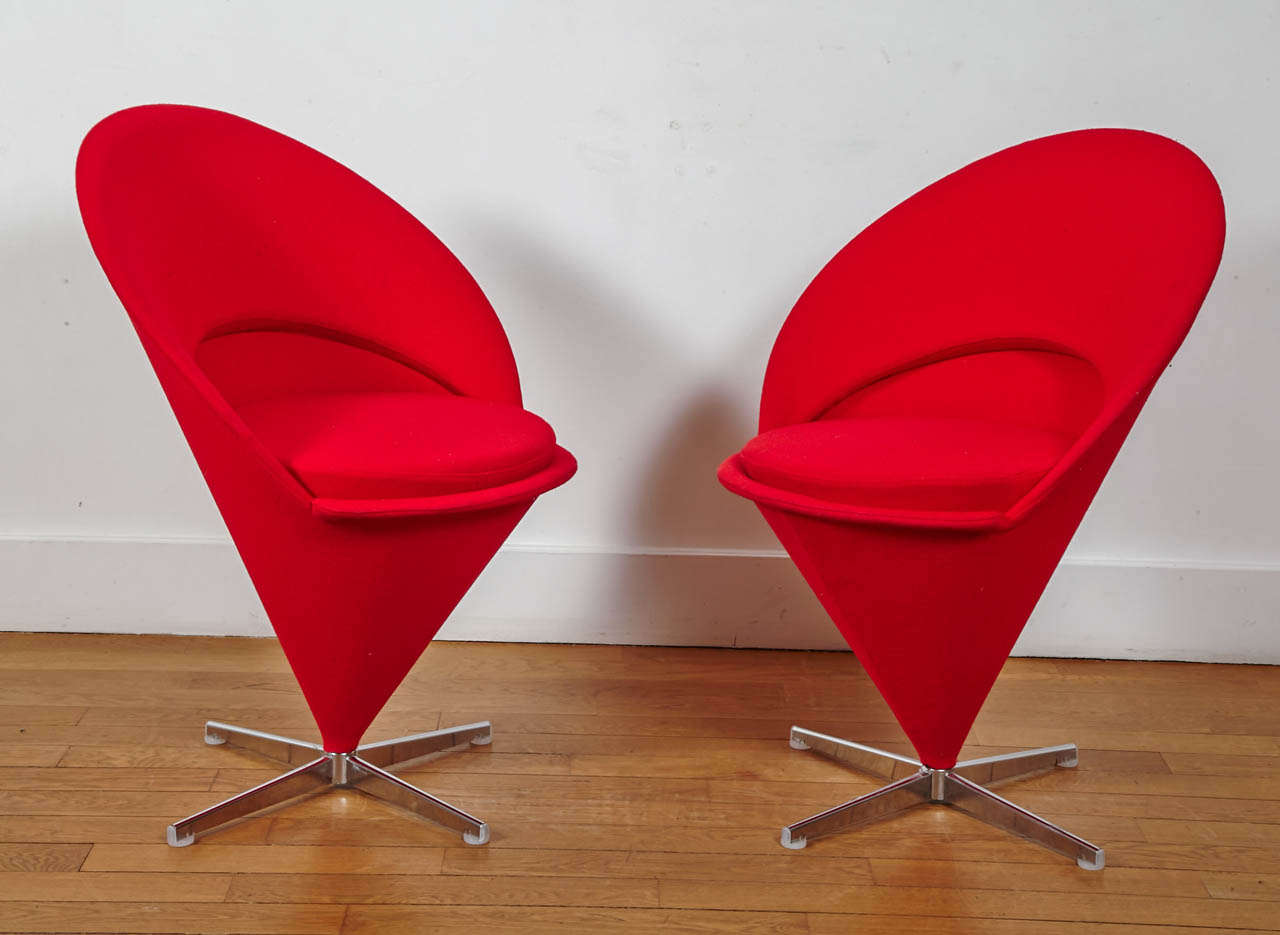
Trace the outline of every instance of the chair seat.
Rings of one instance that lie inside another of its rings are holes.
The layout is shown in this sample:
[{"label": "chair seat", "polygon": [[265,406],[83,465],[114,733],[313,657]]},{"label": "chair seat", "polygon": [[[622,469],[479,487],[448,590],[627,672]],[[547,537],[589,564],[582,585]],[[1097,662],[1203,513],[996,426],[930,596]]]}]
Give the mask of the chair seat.
[{"label": "chair seat", "polygon": [[543,419],[517,406],[446,394],[411,392],[356,392],[296,394],[242,405],[237,412],[254,432],[314,496],[349,499],[383,499],[433,496],[496,487],[530,476],[550,464],[555,448],[555,433]]},{"label": "chair seat", "polygon": [[765,432],[750,441],[740,454],[744,473],[764,484],[825,500],[875,508],[938,511],[1000,511],[1010,506],[1052,468],[1069,447],[1073,439],[1037,428],[958,418],[864,417],[795,424]]}]

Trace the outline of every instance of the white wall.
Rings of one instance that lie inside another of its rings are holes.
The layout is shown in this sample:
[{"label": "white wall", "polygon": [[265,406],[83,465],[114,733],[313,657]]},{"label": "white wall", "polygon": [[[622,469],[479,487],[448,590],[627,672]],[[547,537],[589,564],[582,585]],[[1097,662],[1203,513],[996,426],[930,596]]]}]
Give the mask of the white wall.
[{"label": "white wall", "polygon": [[[1082,125],[1155,129],[1191,145],[1219,176],[1228,205],[1227,255],[1198,325],[1154,396],[1070,551],[1072,568],[1165,570],[1106,578],[1125,593],[1101,603],[1089,574],[1058,579],[1027,634],[1026,651],[1280,660],[1280,539],[1276,487],[1280,429],[1276,408],[1280,329],[1273,317],[1280,266],[1280,66],[1280,6],[1273,2],[985,3],[652,2],[400,3],[122,2],[103,4],[0,1],[0,548],[0,626],[250,632],[255,606],[212,505],[125,319],[91,254],[79,223],[71,179],[77,143],[92,122],[118,108],[154,100],[196,103],[237,112],[302,139],[353,167],[401,201],[457,252],[487,291],[511,335],[530,407],[547,417],[582,464],[579,476],[538,503],[452,624],[457,635],[603,639],[810,645],[834,634],[785,562],[768,561],[767,587],[740,550],[776,552],[776,542],[750,506],[716,485],[715,465],[751,434],[763,367],[776,329],[807,280],[853,233],[914,190],[974,158],[1021,140]],[[223,605],[186,606],[170,567],[226,583]],[[689,549],[720,562],[719,590],[695,586],[702,563]],[[1088,599],[1090,620],[1064,609]]]}]

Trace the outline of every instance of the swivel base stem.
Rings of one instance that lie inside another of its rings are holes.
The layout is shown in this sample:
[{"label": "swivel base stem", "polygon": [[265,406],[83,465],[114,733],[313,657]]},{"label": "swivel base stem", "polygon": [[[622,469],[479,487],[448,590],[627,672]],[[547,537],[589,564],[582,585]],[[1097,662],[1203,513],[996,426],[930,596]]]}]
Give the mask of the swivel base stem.
[{"label": "swivel base stem", "polygon": [[482,845],[489,841],[489,827],[485,822],[421,790],[386,770],[436,753],[469,745],[484,745],[491,741],[491,724],[486,721],[407,736],[360,746],[348,753],[329,753],[316,744],[210,720],[205,727],[205,743],[244,749],[295,767],[284,774],[168,826],[167,842],[176,848],[192,844],[197,838],[259,812],[303,796],[335,788],[352,788],[459,832],[467,844]]},{"label": "swivel base stem", "polygon": [[928,768],[917,760],[798,727],[791,728],[790,745],[796,749],[809,749],[859,770],[890,780],[890,784],[781,829],[781,845],[794,849],[803,848],[809,839],[869,824],[923,803],[937,803],[953,807],[988,823],[1007,830],[1075,860],[1085,870],[1103,869],[1105,851],[999,796],[980,785],[1029,775],[1058,767],[1074,767],[1078,761],[1078,748],[1071,744],[963,761],[946,770]]}]

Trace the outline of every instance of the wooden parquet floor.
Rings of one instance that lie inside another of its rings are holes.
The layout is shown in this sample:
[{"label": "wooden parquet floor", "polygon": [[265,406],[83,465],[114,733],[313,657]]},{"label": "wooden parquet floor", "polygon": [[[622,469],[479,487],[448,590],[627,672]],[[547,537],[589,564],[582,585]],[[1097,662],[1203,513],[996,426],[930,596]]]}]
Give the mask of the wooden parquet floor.
[{"label": "wooden parquet floor", "polygon": [[166,824],[279,773],[268,760],[201,742],[208,717],[315,740],[314,726],[278,646],[273,640],[0,633],[0,932],[473,934],[477,932],[862,933],[1089,935],[1274,931],[1280,929],[1280,668],[1046,659],[1011,659],[973,731],[965,756],[1075,741],[1081,765],[1002,786],[1002,794],[1106,848],[1107,868],[1098,873],[943,807],[920,808],[876,826],[815,841],[798,852],[777,845],[780,826],[876,787],[878,782],[786,744],[791,723],[910,753],[883,702],[850,653],[509,644],[434,643],[369,732],[367,741],[486,718],[494,722],[494,744],[443,756],[403,773],[406,779],[488,820],[493,836],[488,847],[468,847],[454,834],[351,791],[309,798],[176,850],[163,843]]}]

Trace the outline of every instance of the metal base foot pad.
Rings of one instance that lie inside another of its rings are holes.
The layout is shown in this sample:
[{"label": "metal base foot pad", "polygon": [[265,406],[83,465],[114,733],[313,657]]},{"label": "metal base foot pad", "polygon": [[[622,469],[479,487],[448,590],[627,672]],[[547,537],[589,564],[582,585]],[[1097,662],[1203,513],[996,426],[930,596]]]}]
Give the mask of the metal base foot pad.
[{"label": "metal base foot pad", "polygon": [[[1000,782],[1059,767],[1074,767],[1078,761],[1078,749],[1071,744],[963,761],[948,770],[930,769],[917,760],[793,726],[789,744],[796,749],[807,749],[883,778],[894,778],[888,785],[783,828],[780,844],[794,850],[805,846],[808,839],[872,823],[926,802],[947,805],[1076,860],[1080,867],[1091,870],[1102,869],[1105,863],[1103,850],[1003,798],[978,783]],[[895,779],[904,768],[914,771]]]},{"label": "metal base foot pad", "polygon": [[418,734],[361,746],[349,753],[329,753],[314,744],[210,720],[206,725],[205,743],[243,748],[285,763],[304,762],[284,774],[168,826],[166,842],[175,847],[189,846],[199,837],[240,820],[304,796],[335,788],[351,788],[461,833],[466,844],[483,845],[490,840],[489,826],[478,818],[402,780],[382,767],[400,765],[451,749],[491,742],[490,722],[482,722]]}]

